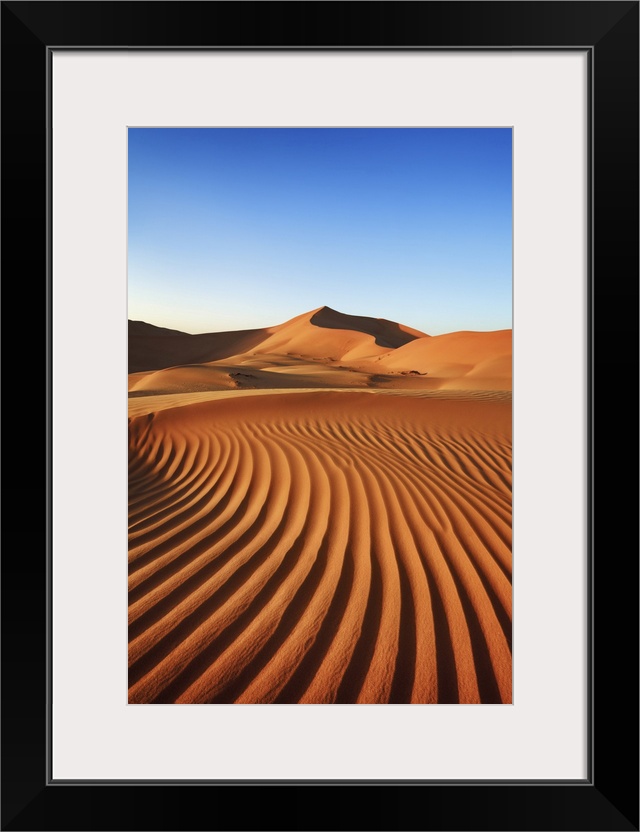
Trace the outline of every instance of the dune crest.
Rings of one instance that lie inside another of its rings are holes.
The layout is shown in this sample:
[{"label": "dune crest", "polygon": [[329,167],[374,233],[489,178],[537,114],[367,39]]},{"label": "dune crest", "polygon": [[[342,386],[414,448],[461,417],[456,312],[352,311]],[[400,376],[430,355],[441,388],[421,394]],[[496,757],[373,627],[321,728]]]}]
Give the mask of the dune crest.
[{"label": "dune crest", "polygon": [[299,356],[334,362],[340,361],[351,356],[376,356],[425,335],[395,322],[361,316],[347,315],[325,306],[294,318],[283,324],[273,328],[273,334],[253,349],[253,354],[275,354]]}]

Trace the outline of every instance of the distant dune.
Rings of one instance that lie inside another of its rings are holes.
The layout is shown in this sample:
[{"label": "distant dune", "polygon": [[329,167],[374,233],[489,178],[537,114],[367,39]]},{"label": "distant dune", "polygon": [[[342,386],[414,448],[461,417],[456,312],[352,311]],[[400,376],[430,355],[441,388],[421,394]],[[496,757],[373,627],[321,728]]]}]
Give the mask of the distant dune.
[{"label": "distant dune", "polygon": [[441,364],[458,365],[467,370],[484,362],[511,355],[512,339],[511,329],[491,332],[455,332],[433,337],[414,340],[391,353],[387,353],[381,360],[382,364],[392,369],[404,369],[411,363],[421,372],[426,372]]},{"label": "distant dune", "polygon": [[511,389],[511,331],[481,332],[458,332],[434,337],[392,321],[343,314],[327,307],[322,307],[275,326],[263,329],[194,335],[159,328],[140,322],[129,322],[129,373],[167,371],[145,378],[139,375],[129,383],[133,392],[184,392],[190,389],[217,389],[282,387],[391,386],[432,389]]},{"label": "distant dune", "polygon": [[253,350],[262,354],[275,354],[296,355],[332,361],[340,361],[359,357],[381,355],[387,351],[408,343],[418,337],[426,337],[424,334],[390,321],[357,316],[345,315],[326,306],[298,317],[274,329],[274,333]]},{"label": "distant dune", "polygon": [[345,315],[325,306],[263,330],[191,335],[130,321],[129,430],[129,703],[415,703],[508,703],[512,701],[511,608],[511,332],[461,332],[433,337],[388,320]]},{"label": "distant dune", "polygon": [[382,372],[413,371],[452,382],[456,381],[456,386],[464,388],[467,383],[472,388],[484,380],[491,381],[495,389],[511,389],[512,333],[510,329],[492,332],[457,332],[415,340],[379,358],[378,366]]},{"label": "distant dune", "polygon": [[178,331],[160,328],[138,321],[129,321],[128,334],[128,360],[130,373],[148,370],[155,370],[182,364],[204,363],[221,359],[250,349],[265,338],[266,330],[252,330],[192,335]]}]

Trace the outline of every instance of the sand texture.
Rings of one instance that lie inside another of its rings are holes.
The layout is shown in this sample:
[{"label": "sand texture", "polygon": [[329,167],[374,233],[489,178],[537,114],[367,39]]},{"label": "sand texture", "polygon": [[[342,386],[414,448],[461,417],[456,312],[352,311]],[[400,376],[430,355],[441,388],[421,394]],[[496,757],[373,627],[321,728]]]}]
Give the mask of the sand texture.
[{"label": "sand texture", "polygon": [[136,322],[130,335],[129,428],[129,703],[510,703],[512,681],[511,626],[511,332],[428,335],[389,321],[343,315],[325,307],[268,330],[190,336]]}]

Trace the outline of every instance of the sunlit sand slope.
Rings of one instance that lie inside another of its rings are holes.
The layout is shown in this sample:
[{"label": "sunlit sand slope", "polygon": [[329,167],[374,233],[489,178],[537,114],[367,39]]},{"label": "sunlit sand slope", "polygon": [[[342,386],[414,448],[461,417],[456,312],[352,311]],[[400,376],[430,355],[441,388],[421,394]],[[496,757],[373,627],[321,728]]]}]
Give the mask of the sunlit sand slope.
[{"label": "sunlit sand slope", "polygon": [[128,321],[128,352],[130,373],[167,368],[175,365],[208,363],[232,357],[246,360],[246,355],[304,356],[318,360],[330,361],[367,356],[377,356],[419,338],[429,338],[424,333],[393,321],[344,314],[325,306],[300,315],[284,323],[269,328],[193,335],[152,325],[141,321]]},{"label": "sunlit sand slope", "polygon": [[503,399],[443,400],[408,395],[317,391],[224,398],[148,412],[130,418],[129,475],[130,527],[129,600],[129,701],[133,703],[502,703],[511,702],[511,403]]}]

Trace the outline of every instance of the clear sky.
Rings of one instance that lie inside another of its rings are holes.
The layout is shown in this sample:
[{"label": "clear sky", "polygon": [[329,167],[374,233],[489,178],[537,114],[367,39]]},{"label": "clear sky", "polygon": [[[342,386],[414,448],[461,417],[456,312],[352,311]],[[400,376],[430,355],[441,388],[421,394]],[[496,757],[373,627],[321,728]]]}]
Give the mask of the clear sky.
[{"label": "clear sky", "polygon": [[324,304],[347,314],[387,318],[433,334],[462,330],[494,330],[512,327],[512,137],[510,129],[378,128],[188,128],[129,128],[128,138],[128,318],[194,333],[241,329],[276,325]]}]

